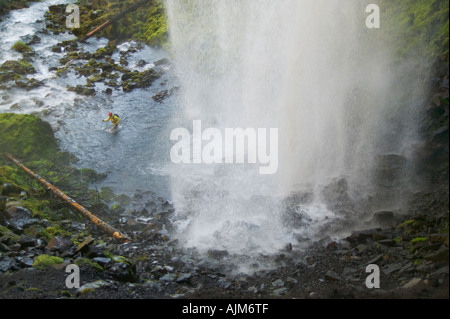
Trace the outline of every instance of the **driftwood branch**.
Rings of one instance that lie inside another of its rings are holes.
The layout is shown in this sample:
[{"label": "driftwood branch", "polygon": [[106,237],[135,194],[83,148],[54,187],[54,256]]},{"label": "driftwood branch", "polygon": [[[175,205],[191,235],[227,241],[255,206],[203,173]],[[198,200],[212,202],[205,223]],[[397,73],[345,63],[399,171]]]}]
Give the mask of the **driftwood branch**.
[{"label": "driftwood branch", "polygon": [[130,240],[128,237],[99,218],[94,215],[85,208],[76,202],[71,198],[65,194],[60,190],[35,173],[29,169],[18,160],[8,153],[4,155],[13,162],[26,173],[26,174],[35,179],[42,185],[64,201],[86,218],[88,219],[101,229],[113,237],[121,241],[125,242],[129,242]]},{"label": "driftwood branch", "polygon": [[88,39],[90,37],[104,28],[117,21],[129,13],[134,11],[146,4],[153,2],[153,0],[141,0],[143,1],[139,1],[126,9],[123,11],[112,17],[102,24],[96,28],[85,35],[84,40]]}]

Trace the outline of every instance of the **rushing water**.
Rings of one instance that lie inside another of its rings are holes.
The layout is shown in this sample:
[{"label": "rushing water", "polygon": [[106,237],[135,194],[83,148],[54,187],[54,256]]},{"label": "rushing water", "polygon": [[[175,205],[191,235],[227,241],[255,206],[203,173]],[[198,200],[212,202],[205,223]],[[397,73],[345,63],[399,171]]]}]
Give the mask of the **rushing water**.
[{"label": "rushing water", "polygon": [[[402,81],[403,64],[394,64],[391,50],[382,39],[390,36],[382,29],[367,29],[366,24],[368,2],[358,1],[305,0],[211,1],[192,0],[188,1],[166,0],[173,51],[182,89],[178,102],[182,110],[174,120],[173,127],[182,127],[193,133],[193,121],[201,120],[203,130],[210,127],[223,133],[226,128],[278,128],[278,171],[271,175],[260,175],[257,164],[178,164],[172,178],[172,196],[181,218],[186,217],[185,223],[179,223],[180,237],[185,245],[202,249],[220,248],[239,253],[271,253],[296,240],[291,236],[297,231],[307,236],[315,234],[323,220],[335,217],[335,213],[322,203],[319,196],[322,186],[335,177],[346,176],[351,191],[368,192],[371,186],[372,169],[376,155],[390,153],[403,154],[407,145],[415,139],[416,115],[414,101],[422,92],[412,77]],[[309,216],[311,223],[302,229],[294,231],[283,223],[283,200],[287,195],[305,189],[314,193],[314,199],[304,207],[297,207],[298,211]],[[407,113],[396,113],[400,101],[412,104]],[[207,136],[203,141],[203,147],[212,139]]]}]

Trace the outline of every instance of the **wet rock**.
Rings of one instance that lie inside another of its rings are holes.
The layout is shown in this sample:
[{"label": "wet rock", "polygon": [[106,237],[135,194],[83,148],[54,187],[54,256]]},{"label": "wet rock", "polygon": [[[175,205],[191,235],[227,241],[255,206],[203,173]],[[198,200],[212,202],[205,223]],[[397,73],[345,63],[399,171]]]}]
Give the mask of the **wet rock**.
[{"label": "wet rock", "polygon": [[192,274],[190,273],[184,273],[180,275],[176,280],[177,283],[182,283],[189,282],[191,280],[192,276]]},{"label": "wet rock", "polygon": [[434,234],[429,236],[429,239],[430,243],[440,243],[446,245],[448,248],[449,246],[449,235],[448,233],[446,234]]},{"label": "wet rock", "polygon": [[389,264],[384,267],[383,268],[382,270],[385,275],[389,275],[394,272],[401,270],[403,268],[403,264],[401,263],[392,263],[394,264]]},{"label": "wet rock", "polygon": [[1,259],[0,260],[0,271],[5,272],[9,270],[13,267],[13,261],[10,257],[6,256]]},{"label": "wet rock", "polygon": [[11,217],[8,228],[9,227],[15,231],[19,232],[23,231],[23,229],[33,225],[39,222],[39,219],[30,217],[32,216],[31,212],[27,209],[20,206],[8,206],[7,211]]},{"label": "wet rock", "polygon": [[59,236],[54,236],[47,245],[46,248],[50,250],[57,251],[63,251],[68,250],[72,245],[73,247],[73,242],[69,239],[64,238]]},{"label": "wet rock", "polygon": [[104,257],[104,255],[103,248],[97,246],[87,245],[82,250],[83,255],[87,257],[92,259],[96,257]]},{"label": "wet rock", "polygon": [[136,65],[139,67],[143,67],[149,63],[144,60],[139,60]]},{"label": "wet rock", "polygon": [[117,280],[121,282],[136,282],[137,278],[135,271],[136,271],[135,266],[125,262],[121,261],[117,262],[113,265],[107,270],[107,274],[111,276]]},{"label": "wet rock", "polygon": [[171,273],[169,274],[170,273],[166,274],[159,278],[160,281],[165,281],[172,282],[176,280],[177,278],[176,274]]},{"label": "wet rock", "polygon": [[21,267],[29,268],[33,266],[33,262],[34,262],[33,258],[25,256],[26,257],[21,258],[20,263]]},{"label": "wet rock", "polygon": [[281,296],[285,294],[288,290],[288,288],[282,287],[284,288],[279,288],[274,290],[273,293],[273,294],[277,296]]},{"label": "wet rock", "polygon": [[395,240],[391,239],[384,239],[377,241],[377,243],[390,247],[394,247],[397,243]]},{"label": "wet rock", "polygon": [[321,193],[321,196],[323,200],[327,205],[328,208],[334,211],[345,211],[352,210],[354,205],[349,195],[349,187],[347,179],[344,177],[339,177],[333,179],[329,184],[324,187]]},{"label": "wet rock", "polygon": [[229,255],[228,251],[226,250],[214,250],[210,249],[212,250],[208,250],[208,256],[215,259],[221,259]]},{"label": "wet rock", "polygon": [[22,248],[29,247],[33,247],[37,245],[36,240],[34,237],[27,235],[21,235],[19,240],[18,242]]},{"label": "wet rock", "polygon": [[277,287],[283,287],[284,285],[284,281],[282,279],[278,279],[272,282],[272,286]]},{"label": "wet rock", "polygon": [[156,66],[167,65],[171,62],[170,61],[168,58],[164,58],[159,60],[158,60],[154,62],[155,67]]},{"label": "wet rock", "polygon": [[[370,228],[372,229],[354,230],[350,236],[346,238],[347,241],[353,244],[365,243],[367,239],[372,239],[374,238],[374,234],[380,233],[381,232],[381,228]],[[384,238],[378,238],[381,239],[386,239]]]},{"label": "wet rock", "polygon": [[412,278],[408,283],[405,284],[400,288],[409,289],[413,288],[423,283],[423,280],[420,278]]},{"label": "wet rock", "polygon": [[96,280],[98,281],[91,282],[86,284],[82,286],[78,289],[78,292],[82,294],[88,293],[96,289],[103,287],[108,286],[108,284],[106,281],[102,280]]},{"label": "wet rock", "polygon": [[59,44],[56,45],[51,48],[51,50],[52,52],[57,53],[62,53],[62,46]]},{"label": "wet rock", "polygon": [[449,250],[443,246],[437,251],[429,254],[424,257],[427,261],[428,260],[435,262],[444,262],[449,260]]},{"label": "wet rock", "polygon": [[405,156],[395,154],[386,154],[384,155],[380,155],[375,158],[375,179],[378,185],[387,187],[391,187],[397,184],[401,178],[408,162]]},{"label": "wet rock", "polygon": [[27,45],[31,45],[41,43],[41,38],[35,34],[31,35],[28,35],[22,38],[22,39]]},{"label": "wet rock", "polygon": [[112,264],[112,260],[110,258],[106,257],[94,257],[93,260],[99,264],[101,266],[106,268],[110,265]]},{"label": "wet rock", "polygon": [[96,92],[95,89],[86,87],[86,86],[81,85],[77,85],[76,87],[67,86],[68,91],[73,91],[78,94],[86,96],[94,96]]},{"label": "wet rock", "polygon": [[392,211],[375,211],[373,217],[373,222],[375,222],[377,224],[385,226],[392,224],[392,223],[394,219],[394,212]]},{"label": "wet rock", "polygon": [[152,99],[155,101],[160,103],[169,95],[169,91],[168,90],[165,90],[158,92],[156,95],[152,96]]},{"label": "wet rock", "polygon": [[337,281],[341,280],[341,277],[335,272],[331,270],[327,271],[325,275],[325,279],[328,281]]}]

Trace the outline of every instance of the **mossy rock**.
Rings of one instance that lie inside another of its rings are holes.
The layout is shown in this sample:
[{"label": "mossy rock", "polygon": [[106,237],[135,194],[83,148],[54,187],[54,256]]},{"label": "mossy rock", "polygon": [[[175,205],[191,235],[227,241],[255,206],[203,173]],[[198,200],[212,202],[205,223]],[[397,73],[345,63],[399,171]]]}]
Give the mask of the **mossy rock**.
[{"label": "mossy rock", "polygon": [[18,52],[23,53],[32,52],[32,49],[26,44],[20,41],[17,41],[12,47],[12,49]]},{"label": "mossy rock", "polygon": [[14,156],[22,159],[26,158],[31,159],[39,159],[55,157],[59,150],[57,142],[55,138],[50,124],[33,115],[9,113],[0,114],[0,147],[2,151],[10,153]]},{"label": "mossy rock", "polygon": [[86,258],[82,257],[84,258],[79,258],[75,260],[75,264],[81,267],[84,266],[95,269],[95,270],[99,271],[103,271],[105,269],[96,262],[88,258]]},{"label": "mossy rock", "polygon": [[0,68],[0,72],[5,71],[12,71],[18,74],[23,75],[28,74],[32,74],[36,73],[36,70],[31,63],[23,59],[19,60],[10,60],[6,61],[2,64]]},{"label": "mossy rock", "polygon": [[37,269],[41,269],[42,270],[47,268],[53,265],[63,263],[63,259],[59,257],[44,254],[37,257],[36,257],[33,263],[33,267]]},{"label": "mossy rock", "polygon": [[118,202],[121,206],[125,207],[131,204],[131,198],[128,196],[123,194],[116,197],[115,196],[115,201]]},{"label": "mossy rock", "polygon": [[103,187],[102,187],[99,193],[100,198],[107,202],[109,202],[113,200],[115,196],[111,188],[105,186]]}]

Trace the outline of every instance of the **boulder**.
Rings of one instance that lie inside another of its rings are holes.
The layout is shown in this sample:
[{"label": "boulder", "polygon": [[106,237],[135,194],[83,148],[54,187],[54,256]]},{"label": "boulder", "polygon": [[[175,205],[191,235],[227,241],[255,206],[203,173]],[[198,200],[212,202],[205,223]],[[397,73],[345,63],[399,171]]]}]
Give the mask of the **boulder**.
[{"label": "boulder", "polygon": [[380,225],[385,226],[391,225],[394,219],[394,212],[392,211],[375,211],[373,215],[373,222]]},{"label": "boulder", "polygon": [[73,246],[73,242],[69,239],[64,238],[59,236],[54,236],[47,245],[46,248],[50,250],[56,251],[60,251],[61,252],[66,250]]}]

